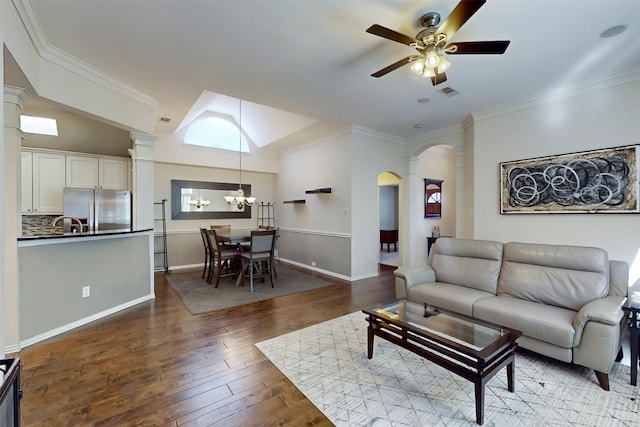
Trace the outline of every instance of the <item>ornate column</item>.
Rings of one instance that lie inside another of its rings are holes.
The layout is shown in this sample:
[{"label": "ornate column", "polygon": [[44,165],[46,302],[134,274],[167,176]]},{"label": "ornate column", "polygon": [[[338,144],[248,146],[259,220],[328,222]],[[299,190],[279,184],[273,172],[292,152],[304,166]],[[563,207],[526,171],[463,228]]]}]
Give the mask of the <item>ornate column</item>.
[{"label": "ornate column", "polygon": [[399,255],[399,266],[405,266],[414,265],[424,261],[418,259],[417,250],[416,250],[418,242],[416,235],[420,234],[420,242],[424,245],[426,241],[424,236],[419,233],[416,232],[417,227],[412,219],[419,218],[423,208],[424,199],[422,195],[422,188],[416,174],[416,166],[418,159],[416,156],[404,157],[405,165],[405,171],[402,182],[400,198],[403,208],[400,216],[401,248]]},{"label": "ornate column", "polygon": [[0,184],[3,189],[0,205],[0,212],[2,212],[2,220],[0,224],[0,237],[3,243],[0,249],[0,305],[2,312],[0,319],[0,352],[4,358],[5,352],[15,352],[20,350],[19,343],[19,288],[17,239],[21,234],[21,149],[22,133],[20,129],[20,116],[26,91],[21,88],[4,85],[4,140],[0,148],[1,167]]},{"label": "ornate column", "polygon": [[133,225],[134,229],[146,229],[154,227],[154,154],[154,143],[157,137],[151,135],[131,132],[132,148],[128,151],[132,159],[132,174],[133,212]]},{"label": "ornate column", "polygon": [[456,207],[457,205],[456,214],[456,232],[454,237],[461,237],[465,236],[465,229],[464,218],[466,214],[465,201],[463,196],[464,194],[464,147],[455,147],[456,163]]}]

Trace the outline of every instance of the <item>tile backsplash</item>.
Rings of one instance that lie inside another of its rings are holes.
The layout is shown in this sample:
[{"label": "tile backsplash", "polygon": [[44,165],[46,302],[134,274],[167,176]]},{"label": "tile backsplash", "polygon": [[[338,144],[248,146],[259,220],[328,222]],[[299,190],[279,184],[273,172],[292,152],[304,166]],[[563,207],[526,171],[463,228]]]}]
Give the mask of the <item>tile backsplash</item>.
[{"label": "tile backsplash", "polygon": [[58,216],[56,215],[22,215],[22,236],[46,235],[61,234],[64,232],[62,220],[57,226],[51,226],[52,221]]}]

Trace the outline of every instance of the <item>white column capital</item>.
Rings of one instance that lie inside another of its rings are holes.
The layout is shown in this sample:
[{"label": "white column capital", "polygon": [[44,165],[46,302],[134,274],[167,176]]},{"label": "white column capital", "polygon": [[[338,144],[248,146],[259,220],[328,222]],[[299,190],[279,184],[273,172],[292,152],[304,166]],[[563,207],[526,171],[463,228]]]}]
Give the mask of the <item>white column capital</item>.
[{"label": "white column capital", "polygon": [[4,85],[4,103],[19,105],[17,106],[22,109],[24,101],[27,95],[27,91],[23,88],[18,87],[9,85]]},{"label": "white column capital", "polygon": [[133,160],[145,160],[154,161],[154,146],[158,136],[134,132],[130,132],[130,140],[131,138],[133,148],[129,149],[128,152]]}]

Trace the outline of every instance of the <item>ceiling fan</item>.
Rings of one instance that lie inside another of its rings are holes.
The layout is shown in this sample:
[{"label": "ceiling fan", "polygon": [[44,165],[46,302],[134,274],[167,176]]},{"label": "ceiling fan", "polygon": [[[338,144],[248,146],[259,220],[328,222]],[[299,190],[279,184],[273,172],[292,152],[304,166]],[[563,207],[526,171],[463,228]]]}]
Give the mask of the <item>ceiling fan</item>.
[{"label": "ceiling fan", "polygon": [[453,36],[484,4],[487,0],[461,0],[445,21],[440,24],[440,14],[431,12],[420,17],[420,24],[425,28],[413,38],[376,24],[368,28],[366,32],[400,43],[404,44],[417,50],[419,54],[408,56],[372,74],[371,77],[380,77],[411,62],[411,70],[416,74],[426,77],[430,77],[433,85],[437,85],[448,80],[445,73],[451,65],[444,54],[503,54],[511,41],[506,40],[496,41],[449,42]]}]

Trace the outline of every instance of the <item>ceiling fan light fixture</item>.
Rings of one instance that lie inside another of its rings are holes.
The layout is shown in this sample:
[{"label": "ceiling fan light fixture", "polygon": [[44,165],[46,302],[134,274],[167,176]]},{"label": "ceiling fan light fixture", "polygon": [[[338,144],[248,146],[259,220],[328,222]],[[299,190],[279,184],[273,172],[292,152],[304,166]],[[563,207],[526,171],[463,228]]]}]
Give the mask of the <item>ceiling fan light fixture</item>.
[{"label": "ceiling fan light fixture", "polygon": [[428,68],[435,68],[437,67],[440,60],[440,56],[438,54],[436,49],[432,47],[433,48],[429,48],[425,55],[425,66]]},{"label": "ceiling fan light fixture", "polygon": [[416,74],[418,75],[422,75],[425,67],[425,62],[424,57],[420,57],[412,63],[411,67],[411,71]]},{"label": "ceiling fan light fixture", "polygon": [[439,73],[443,73],[447,71],[450,68],[451,64],[444,56],[440,56],[438,64],[438,71]]},{"label": "ceiling fan light fixture", "polygon": [[435,77],[437,68],[431,68],[425,67],[422,77],[427,78]]}]

